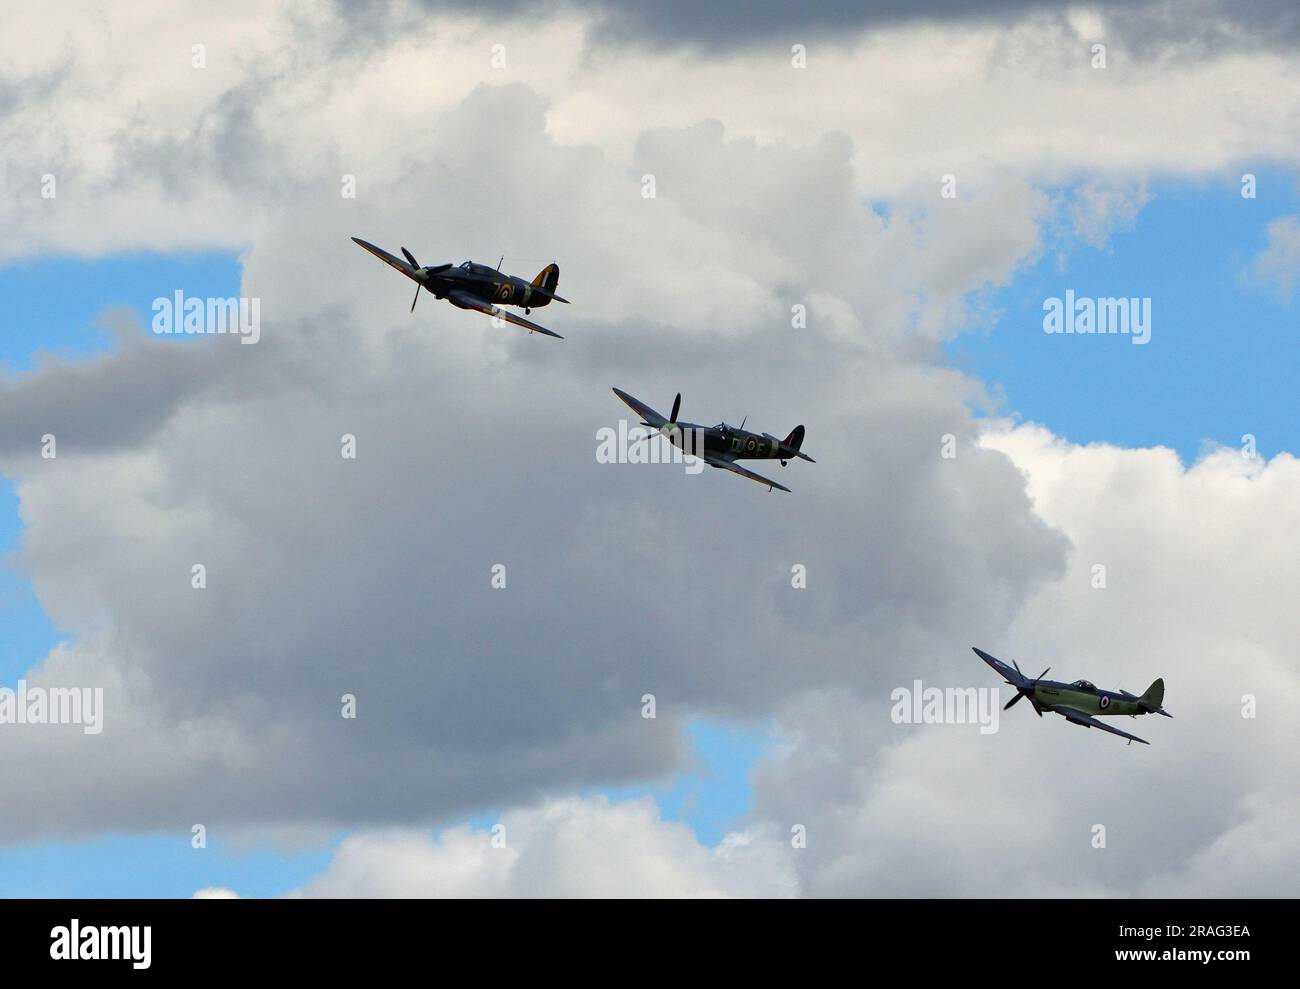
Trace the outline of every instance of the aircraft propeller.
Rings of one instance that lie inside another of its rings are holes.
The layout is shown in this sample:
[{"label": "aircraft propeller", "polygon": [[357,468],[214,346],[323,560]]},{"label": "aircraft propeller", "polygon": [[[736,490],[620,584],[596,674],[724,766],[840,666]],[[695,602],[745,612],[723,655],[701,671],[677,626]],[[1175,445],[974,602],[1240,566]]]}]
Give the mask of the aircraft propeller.
[{"label": "aircraft propeller", "polygon": [[669,419],[656,428],[646,421],[640,424],[654,430],[639,438],[642,440],[649,439],[657,433],[661,435],[670,435],[672,431],[677,429],[677,418],[680,408],[682,395],[679,391],[675,398]]},{"label": "aircraft propeller", "polygon": [[[421,267],[415,257],[408,249],[403,246],[401,251],[413,268],[415,268],[419,274],[431,274],[443,271],[451,267],[450,262],[435,266]],[[417,283],[417,288],[411,309],[412,314],[419,297],[419,291],[422,286]]]},{"label": "aircraft propeller", "polygon": [[[1017,694],[1002,708],[1007,711],[1023,697],[1032,696],[1036,683],[1042,679],[1050,670],[1050,665],[1037,677],[1022,686],[1013,683],[1008,680],[1004,682],[1016,688]],[[1017,663],[1013,660],[1013,665],[1021,678],[1025,679]],[[1042,713],[1038,708],[1037,704],[1033,704],[1035,711],[1041,718]]]},{"label": "aircraft propeller", "polygon": [[[403,254],[411,265],[418,270],[420,266],[418,262],[411,252],[403,246],[401,250]],[[417,282],[417,287],[410,312],[413,313],[415,307],[419,297],[420,290],[423,286]]]}]

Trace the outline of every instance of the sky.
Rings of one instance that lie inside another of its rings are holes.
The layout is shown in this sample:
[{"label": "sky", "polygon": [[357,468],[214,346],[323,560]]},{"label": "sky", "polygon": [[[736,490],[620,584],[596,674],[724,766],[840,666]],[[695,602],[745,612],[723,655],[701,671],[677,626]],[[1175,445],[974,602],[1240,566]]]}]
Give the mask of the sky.
[{"label": "sky", "polygon": [[[1251,281],[1251,261],[1268,247],[1267,225],[1300,209],[1300,194],[1293,174],[1261,172],[1256,178],[1271,190],[1264,199],[1243,199],[1239,179],[1151,183],[1147,199],[1129,229],[1116,232],[1102,247],[1086,243],[1057,245],[992,296],[993,325],[955,338],[948,348],[949,360],[1004,390],[1011,410],[1077,443],[1101,441],[1128,446],[1170,445],[1190,465],[1207,442],[1236,447],[1251,432],[1264,456],[1298,449],[1300,434],[1287,408],[1300,367],[1300,353],[1293,345],[1297,322],[1292,296]],[[1078,296],[1146,295],[1159,300],[1158,318],[1161,338],[1133,349],[1123,338],[1098,348],[1083,336],[1068,362],[1057,361],[1051,349],[1060,342],[1047,334],[1024,331],[1041,327],[1044,298],[1061,297],[1071,287]]]},{"label": "sky", "polygon": [[[1300,228],[1294,11],[1201,2],[1193,22],[1158,4],[877,5],[871,15],[758,4],[741,24],[720,5],[685,4],[651,23],[636,5],[591,0],[538,21],[535,4],[464,5],[430,20],[418,3],[390,3],[362,22],[343,4],[309,20],[291,3],[164,18],[143,7],[15,18],[0,76],[0,294],[8,304],[0,344],[0,684],[101,688],[105,727],[0,724],[0,896],[1265,896],[1293,894],[1300,871],[1294,587],[1300,535],[1294,403]],[[970,723],[900,724],[890,714],[896,689],[999,687],[969,648],[1137,693],[1160,675],[1173,718],[1123,723],[1151,747],[1008,710],[989,733]],[[598,461],[597,433],[627,415],[612,386],[698,422],[739,421],[780,436],[803,422],[814,464],[772,465],[789,496],[713,471]],[[536,338],[425,297],[413,315],[400,278],[350,243],[353,235],[433,263],[475,258],[527,276],[557,260],[567,305],[532,312],[566,340]],[[152,333],[155,299],[257,298],[260,338]],[[1147,300],[1151,337],[1045,333],[1044,306],[1066,295]]]}]

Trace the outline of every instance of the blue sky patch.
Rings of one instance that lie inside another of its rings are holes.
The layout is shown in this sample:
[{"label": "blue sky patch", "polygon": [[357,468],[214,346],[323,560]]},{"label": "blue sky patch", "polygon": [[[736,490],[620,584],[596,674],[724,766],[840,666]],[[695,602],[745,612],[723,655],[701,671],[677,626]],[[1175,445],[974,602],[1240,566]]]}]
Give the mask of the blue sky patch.
[{"label": "blue sky patch", "polygon": [[[1300,308],[1281,299],[1276,287],[1247,276],[1257,254],[1266,247],[1269,222],[1300,211],[1294,180],[1260,173],[1257,199],[1242,199],[1239,181],[1207,183],[1156,183],[1131,229],[1114,234],[1104,248],[1074,245],[1064,256],[1051,242],[1040,259],[987,299],[1000,315],[990,327],[958,336],[946,349],[952,363],[1006,394],[1006,410],[1043,425],[1072,442],[1104,441],[1128,447],[1171,446],[1187,464],[1195,460],[1206,440],[1239,448],[1244,434],[1255,434],[1261,455],[1300,449],[1300,424],[1292,414],[1296,381],[1300,379]],[[1130,336],[1047,334],[1043,327],[1045,299],[1063,297],[1069,288],[1079,297],[1143,297],[1152,299],[1151,338],[1146,345],[1135,345]]]}]

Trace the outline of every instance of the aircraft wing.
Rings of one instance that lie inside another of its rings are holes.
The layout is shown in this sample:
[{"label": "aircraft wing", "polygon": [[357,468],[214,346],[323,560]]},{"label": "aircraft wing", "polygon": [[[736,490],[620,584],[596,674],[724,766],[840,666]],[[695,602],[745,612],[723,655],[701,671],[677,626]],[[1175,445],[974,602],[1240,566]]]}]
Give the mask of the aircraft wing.
[{"label": "aircraft wing", "polygon": [[992,668],[1006,679],[1011,685],[1019,687],[1027,687],[1031,682],[1011,666],[977,647],[972,647],[973,651]]},{"label": "aircraft wing", "polygon": [[1085,726],[1098,728],[1144,744],[1150,744],[1143,739],[1108,725],[1096,718],[1076,709],[1065,707],[1058,707],[1051,709],[1056,713],[1061,715],[1071,722]]},{"label": "aircraft wing", "polygon": [[716,457],[704,456],[705,462],[711,466],[729,470],[741,476],[752,480],[769,487],[770,490],[775,488],[790,493],[790,489],[778,483],[740,466],[732,461]]},{"label": "aircraft wing", "polygon": [[354,242],[409,278],[418,282],[421,282],[415,273],[416,269],[407,262],[389,253],[378,247],[356,237],[351,237]]},{"label": "aircraft wing", "polygon": [[554,338],[563,339],[561,335],[532,322],[518,315],[497,307],[463,290],[452,290],[448,295],[448,299],[460,307],[475,310],[527,329],[533,332],[538,332]]},{"label": "aircraft wing", "polygon": [[618,388],[613,388],[614,393],[646,422],[656,429],[665,424],[668,420],[652,408]]}]

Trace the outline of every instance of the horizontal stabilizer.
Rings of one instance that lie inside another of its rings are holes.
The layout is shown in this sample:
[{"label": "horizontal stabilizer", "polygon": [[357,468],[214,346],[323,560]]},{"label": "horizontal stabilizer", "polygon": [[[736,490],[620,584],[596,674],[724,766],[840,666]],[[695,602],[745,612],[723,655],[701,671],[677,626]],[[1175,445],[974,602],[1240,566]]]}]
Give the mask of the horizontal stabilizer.
[{"label": "horizontal stabilizer", "polygon": [[557,263],[550,263],[532,280],[532,294],[530,298],[541,295],[541,301],[531,303],[535,307],[543,306],[552,300],[567,304],[570,301],[556,294],[559,276],[559,268]]},{"label": "horizontal stabilizer", "polygon": [[815,460],[808,455],[801,452],[801,447],[805,434],[805,426],[801,424],[794,428],[782,443],[782,445],[790,450],[799,458],[808,462],[815,463]]}]

